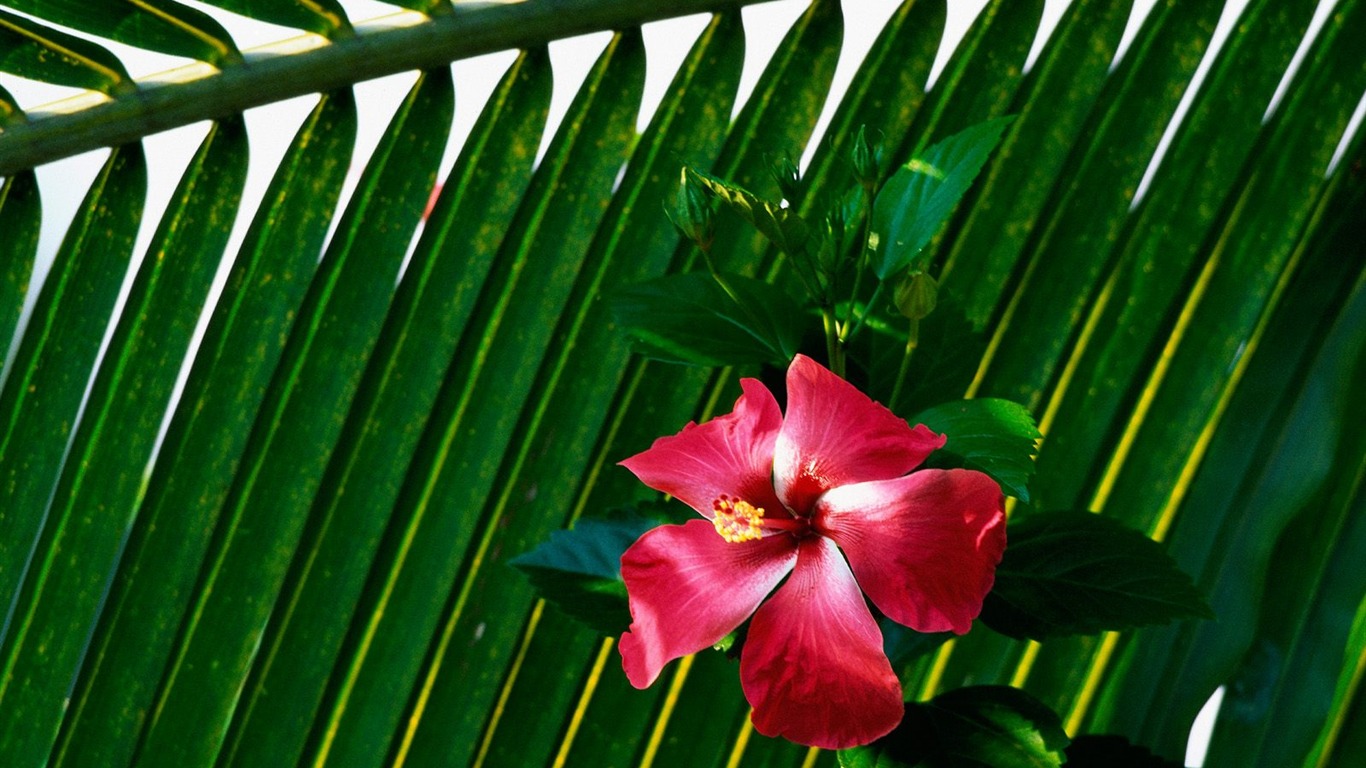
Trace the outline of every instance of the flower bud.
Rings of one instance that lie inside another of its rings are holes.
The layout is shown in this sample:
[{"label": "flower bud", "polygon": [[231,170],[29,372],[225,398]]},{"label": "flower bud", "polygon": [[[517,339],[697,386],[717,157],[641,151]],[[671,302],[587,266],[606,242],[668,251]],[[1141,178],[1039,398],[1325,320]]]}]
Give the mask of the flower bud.
[{"label": "flower bud", "polygon": [[665,209],[671,221],[683,236],[693,241],[704,250],[710,247],[714,234],[714,226],[712,204],[710,197],[685,166],[681,172],[680,181],[673,210]]},{"label": "flower bud", "polygon": [[783,198],[790,205],[794,205],[799,201],[800,189],[800,171],[785,152],[781,157],[771,163],[770,172],[778,186]]},{"label": "flower bud", "polygon": [[861,186],[870,187],[876,186],[881,176],[881,149],[872,147],[867,140],[865,132],[865,126],[861,125],[855,138],[852,153],[852,157],[855,179]]},{"label": "flower bud", "polygon": [[896,287],[894,301],[899,312],[906,318],[917,321],[932,313],[937,303],[937,281],[931,276],[923,271],[915,270],[904,275]]}]

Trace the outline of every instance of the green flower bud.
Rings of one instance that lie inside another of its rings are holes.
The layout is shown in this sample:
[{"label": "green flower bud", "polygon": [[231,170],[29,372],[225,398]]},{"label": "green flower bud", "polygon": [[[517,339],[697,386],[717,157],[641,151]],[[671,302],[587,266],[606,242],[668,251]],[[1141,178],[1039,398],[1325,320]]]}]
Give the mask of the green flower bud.
[{"label": "green flower bud", "polygon": [[712,199],[685,166],[681,171],[679,186],[677,190],[674,208],[666,211],[671,221],[683,236],[693,241],[704,250],[709,250],[714,234]]},{"label": "green flower bud", "polygon": [[917,321],[932,313],[937,303],[938,282],[927,273],[917,270],[905,274],[896,287],[894,299],[898,311],[906,318]]},{"label": "green flower bud", "polygon": [[783,197],[790,205],[794,205],[799,201],[800,189],[800,171],[785,152],[781,157],[771,163],[770,172],[776,182]]},{"label": "green flower bud", "polygon": [[852,153],[852,157],[855,179],[861,186],[870,187],[875,186],[881,177],[880,165],[882,152],[880,147],[875,148],[868,143],[865,131],[865,126],[861,125],[855,138]]}]

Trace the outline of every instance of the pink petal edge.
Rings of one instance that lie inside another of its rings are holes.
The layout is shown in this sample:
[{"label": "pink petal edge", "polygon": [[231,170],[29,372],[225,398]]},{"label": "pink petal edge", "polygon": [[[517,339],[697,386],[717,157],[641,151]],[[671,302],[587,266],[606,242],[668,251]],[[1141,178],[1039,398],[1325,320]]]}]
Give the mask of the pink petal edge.
[{"label": "pink petal edge", "polygon": [[618,643],[625,673],[633,686],[643,689],[653,683],[666,663],[714,645],[743,622],[793,567],[798,551],[790,536],[775,536],[742,543],[727,543],[706,520],[693,520],[681,525],[661,526],[645,533],[621,556],[622,575],[627,587],[633,623]]},{"label": "pink petal edge", "polygon": [[658,438],[649,449],[619,462],[648,486],[678,498],[706,517],[713,517],[713,502],[723,494],[746,501],[773,517],[788,517],[774,493],[772,482],[772,467],[774,444],[782,424],[782,414],[772,393],[756,379],[741,379],[742,393],[731,413],[716,417],[700,425],[690,423],[679,434]]},{"label": "pink petal edge", "polygon": [[742,653],[740,671],[743,690],[753,709],[752,722],[760,733],[827,749],[838,749],[869,743],[893,730],[905,714],[900,684],[884,653],[881,634],[846,563],[830,540],[814,535],[801,541],[793,576],[754,614]]},{"label": "pink petal edge", "polygon": [[843,551],[864,592],[890,619],[921,632],[968,632],[994,582],[994,573],[1007,543],[1001,489],[989,476],[977,471],[925,469],[897,479],[848,485],[834,489],[821,498],[814,521],[815,529],[833,539]]},{"label": "pink petal edge", "polygon": [[796,514],[809,514],[819,495],[832,488],[851,483],[898,478],[914,468],[947,440],[923,425],[913,427],[849,383],[806,356],[796,355],[787,372],[787,412],[774,448],[774,482],[780,499]]}]

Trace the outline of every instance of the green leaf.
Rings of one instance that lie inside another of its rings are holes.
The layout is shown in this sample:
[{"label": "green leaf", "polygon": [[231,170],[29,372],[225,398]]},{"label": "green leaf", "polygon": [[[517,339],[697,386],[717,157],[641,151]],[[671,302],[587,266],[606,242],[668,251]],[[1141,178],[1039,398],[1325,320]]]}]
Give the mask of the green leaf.
[{"label": "green leaf", "polygon": [[933,455],[927,464],[938,467],[961,467],[985,472],[1000,484],[1004,492],[1027,503],[1029,499],[1027,483],[1034,470],[1033,461],[1036,441],[1040,436],[1032,417],[1024,407],[1012,401],[988,398],[950,402],[930,408],[907,420],[913,424],[921,423],[948,437],[945,446]]},{"label": "green leaf", "polygon": [[1075,738],[1066,750],[1068,768],[1181,768],[1179,763],[1156,756],[1146,748],[1131,743],[1123,736],[1086,734]]},{"label": "green leaf", "polygon": [[899,624],[883,616],[878,622],[883,638],[884,652],[894,667],[898,667],[934,651],[956,635],[950,632],[921,633]]},{"label": "green leaf", "polygon": [[100,91],[112,96],[136,90],[131,78],[117,57],[101,46],[0,9],[0,71],[48,83]]},{"label": "green leaf", "polygon": [[909,703],[902,723],[891,733],[870,745],[839,751],[839,765],[843,768],[1009,768],[1058,768],[1065,760],[1064,751],[1069,741],[1057,715],[1024,691],[1004,686],[978,686],[962,688],[942,694],[929,702]]},{"label": "green leaf", "polygon": [[190,608],[142,745],[144,766],[200,765],[213,759],[221,746],[222,722],[231,717],[240,694],[242,679],[251,667],[343,424],[385,320],[405,253],[431,193],[453,111],[453,91],[449,67],[421,74],[392,117],[379,145],[371,155],[310,286],[253,430],[238,475],[223,507],[201,586]]},{"label": "green leaf", "polygon": [[356,129],[356,109],[349,89],[325,95],[301,126],[278,168],[236,258],[204,336],[182,397],[172,418],[105,604],[100,624],[90,641],[86,669],[74,691],[52,764],[118,765],[130,762],[202,562],[266,390],[315,269],[350,160]]},{"label": "green leaf", "polygon": [[218,763],[225,768],[248,767],[274,761],[297,762],[306,742],[308,727],[324,694],[389,519],[375,511],[392,509],[455,349],[468,324],[482,286],[505,234],[475,224],[512,214],[531,177],[531,162],[544,126],[551,91],[549,57],[542,49],[525,53],[510,68],[485,107],[462,154],[448,177],[405,272],[330,465],[324,486],[347,486],[348,493],[320,495],[310,513],[312,521],[293,563],[282,599],[292,606],[287,615],[272,623],[263,638],[261,655],[246,684]]},{"label": "green leaf", "polygon": [[17,10],[95,35],[103,35],[125,44],[149,49],[170,55],[196,59],[217,65],[240,62],[241,56],[227,31],[209,15],[171,0],[138,0],[134,2],[90,2],[86,0],[8,0],[7,4]]},{"label": "green leaf", "polygon": [[145,487],[145,473],[176,381],[231,230],[247,173],[247,134],[241,121],[233,118],[214,125],[183,176],[126,298],[126,303],[89,392],[58,483],[48,506],[42,535],[30,561],[28,578],[14,604],[11,632],[0,646],[0,661],[9,674],[0,703],[0,764],[23,765],[42,761],[49,754],[65,712],[71,681],[69,670],[78,667],[102,606],[108,580]]},{"label": "green leaf", "polygon": [[[44,526],[46,504],[51,496],[82,399],[130,261],[147,188],[146,160],[140,143],[114,149],[88,191],[45,278],[0,392],[0,601],[7,613],[26,573],[34,542]],[[0,675],[0,698],[8,677]]]},{"label": "green leaf", "polygon": [[[6,233],[0,244],[0,318],[0,360],[7,356],[15,327],[18,322],[33,270],[42,218],[41,202],[37,181],[33,171],[19,173],[0,182],[0,232]],[[5,122],[0,113],[0,127]]]},{"label": "green leaf", "polygon": [[248,17],[275,24],[297,28],[317,33],[329,38],[345,37],[352,34],[352,29],[344,10],[337,0],[214,0],[215,5]]},{"label": "green leaf", "polygon": [[981,620],[995,631],[1013,637],[1040,640],[1062,635],[1087,634],[1167,623],[1182,618],[1213,618],[1213,614],[1193,584],[1157,542],[1104,516],[1082,511],[1062,511],[1029,515],[1010,524],[1006,553],[996,572],[996,583],[984,604]]},{"label": "green leaf", "polygon": [[787,292],[766,282],[737,275],[714,276],[704,271],[667,276],[628,287],[612,296],[612,308],[619,324],[637,341],[637,351],[650,358],[671,362],[710,366],[765,362],[784,367],[797,352],[804,329],[804,314]]},{"label": "green leaf", "polygon": [[1001,117],[972,126],[937,143],[899,169],[876,196],[872,217],[873,259],[874,270],[879,279],[886,280],[911,263],[948,218],[971,185],[1013,117]]},{"label": "green leaf", "polygon": [[627,604],[626,588],[620,574],[620,560],[622,553],[647,531],[659,525],[659,520],[637,515],[607,519],[582,519],[571,529],[553,532],[548,541],[508,562],[526,575],[541,596],[596,631],[609,636],[618,635],[629,627],[631,618]]}]

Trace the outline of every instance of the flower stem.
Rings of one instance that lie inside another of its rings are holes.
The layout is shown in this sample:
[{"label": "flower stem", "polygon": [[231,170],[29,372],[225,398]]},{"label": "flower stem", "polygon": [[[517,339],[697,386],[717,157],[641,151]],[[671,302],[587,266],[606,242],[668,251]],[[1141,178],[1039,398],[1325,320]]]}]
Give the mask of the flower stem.
[{"label": "flower stem", "polygon": [[895,411],[906,380],[909,369],[909,363],[914,351],[918,344],[919,328],[919,319],[911,319],[909,323],[907,343],[904,352],[888,407]]},{"label": "flower stem", "polygon": [[845,376],[845,362],[842,343],[839,336],[838,323],[832,306],[825,304],[821,308],[824,329],[826,338],[827,352],[830,370],[843,379]]}]

